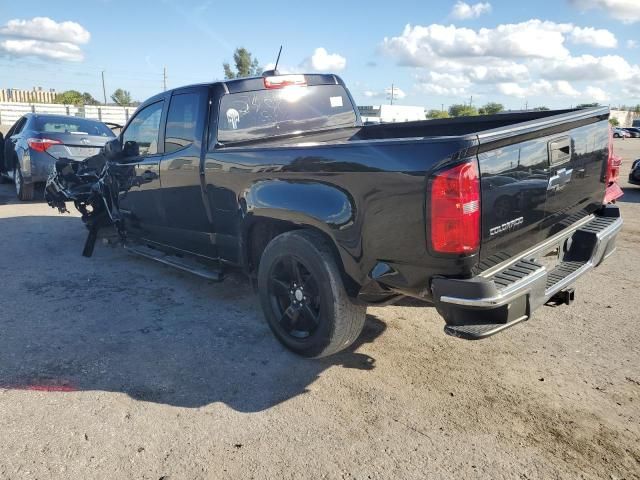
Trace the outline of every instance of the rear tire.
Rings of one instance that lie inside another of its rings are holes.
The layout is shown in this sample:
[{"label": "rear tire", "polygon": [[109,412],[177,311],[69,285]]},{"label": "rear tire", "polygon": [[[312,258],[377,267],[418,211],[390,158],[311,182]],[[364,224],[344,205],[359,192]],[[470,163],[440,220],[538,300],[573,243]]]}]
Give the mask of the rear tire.
[{"label": "rear tire", "polygon": [[30,201],[34,199],[34,183],[24,183],[23,177],[20,168],[16,167],[14,170],[14,183],[15,185],[17,198],[22,201]]},{"label": "rear tire", "polygon": [[344,287],[334,253],[322,235],[312,231],[301,230],[284,233],[274,238],[267,246],[260,260],[258,282],[261,305],[270,328],[281,343],[293,352],[306,357],[324,357],[338,352],[350,346],[360,334],[364,326],[366,315],[366,307],[352,302]]}]

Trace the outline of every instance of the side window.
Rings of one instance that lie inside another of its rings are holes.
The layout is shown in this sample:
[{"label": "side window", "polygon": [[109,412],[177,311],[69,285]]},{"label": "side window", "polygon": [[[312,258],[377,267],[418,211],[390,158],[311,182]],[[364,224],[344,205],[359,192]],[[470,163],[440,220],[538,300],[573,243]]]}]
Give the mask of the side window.
[{"label": "side window", "polygon": [[122,135],[123,141],[123,147],[128,142],[135,142],[139,149],[139,156],[152,155],[158,153],[158,142],[160,123],[163,106],[163,100],[146,107],[137,113]]},{"label": "side window", "polygon": [[165,136],[165,153],[169,153],[181,149],[190,145],[197,141],[198,132],[202,131],[201,110],[204,106],[204,102],[200,95],[196,93],[186,93],[172,96],[167,118]]},{"label": "side window", "polygon": [[27,120],[24,116],[22,118],[18,120],[12,129],[8,132],[9,134],[8,136],[18,135],[21,132],[25,125]]}]

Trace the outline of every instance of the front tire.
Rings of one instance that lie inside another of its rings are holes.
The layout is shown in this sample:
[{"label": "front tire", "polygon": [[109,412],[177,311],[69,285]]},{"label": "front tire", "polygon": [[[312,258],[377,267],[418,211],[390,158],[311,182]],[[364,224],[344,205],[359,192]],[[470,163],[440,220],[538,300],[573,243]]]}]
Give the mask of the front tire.
[{"label": "front tire", "polygon": [[284,233],[274,238],[267,246],[260,260],[258,282],[261,305],[270,328],[281,343],[294,352],[305,357],[324,357],[338,352],[350,346],[357,338],[363,329],[366,316],[366,307],[352,302],[344,287],[334,253],[322,235],[312,231],[301,230]]},{"label": "front tire", "polygon": [[34,183],[25,183],[19,166],[14,169],[14,183],[15,185],[17,198],[22,201],[30,201],[34,199]]}]

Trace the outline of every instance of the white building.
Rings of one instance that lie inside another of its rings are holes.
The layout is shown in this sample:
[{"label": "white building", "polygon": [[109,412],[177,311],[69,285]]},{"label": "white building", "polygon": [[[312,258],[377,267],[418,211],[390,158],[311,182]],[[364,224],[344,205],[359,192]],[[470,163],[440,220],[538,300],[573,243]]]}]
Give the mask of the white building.
[{"label": "white building", "polygon": [[389,123],[422,120],[426,119],[424,107],[399,105],[377,105],[373,106],[358,106],[363,123]]}]

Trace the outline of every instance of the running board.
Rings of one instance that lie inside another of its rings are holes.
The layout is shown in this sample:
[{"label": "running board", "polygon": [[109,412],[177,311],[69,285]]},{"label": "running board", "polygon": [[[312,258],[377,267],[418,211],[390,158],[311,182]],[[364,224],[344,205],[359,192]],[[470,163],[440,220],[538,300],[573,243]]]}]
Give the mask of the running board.
[{"label": "running board", "polygon": [[445,333],[451,336],[469,340],[479,340],[491,336],[517,324],[529,318],[525,315],[507,323],[483,324],[446,325],[444,328]]},{"label": "running board", "polygon": [[180,257],[163,252],[143,245],[136,244],[134,245],[125,245],[124,247],[127,252],[147,258],[161,263],[193,274],[210,281],[219,282],[223,280],[223,275],[221,270],[212,266],[210,267],[201,263],[194,259],[185,257]]}]

